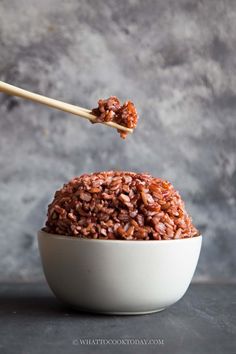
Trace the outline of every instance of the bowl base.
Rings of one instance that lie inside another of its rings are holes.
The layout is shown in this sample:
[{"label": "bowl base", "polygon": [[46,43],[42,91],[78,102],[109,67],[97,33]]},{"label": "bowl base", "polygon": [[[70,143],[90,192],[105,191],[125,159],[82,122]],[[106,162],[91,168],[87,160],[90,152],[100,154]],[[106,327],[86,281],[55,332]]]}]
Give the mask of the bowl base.
[{"label": "bowl base", "polygon": [[123,316],[128,315],[142,315],[154,313],[160,312],[166,309],[164,308],[147,311],[107,311],[93,310],[85,309],[74,306],[69,306],[72,308],[77,311],[78,311],[97,314],[106,315],[119,315]]},{"label": "bowl base", "polygon": [[109,315],[142,315],[154,313],[160,312],[166,309],[164,308],[160,308],[162,309],[158,309],[149,311],[131,312],[101,312],[101,313]]}]

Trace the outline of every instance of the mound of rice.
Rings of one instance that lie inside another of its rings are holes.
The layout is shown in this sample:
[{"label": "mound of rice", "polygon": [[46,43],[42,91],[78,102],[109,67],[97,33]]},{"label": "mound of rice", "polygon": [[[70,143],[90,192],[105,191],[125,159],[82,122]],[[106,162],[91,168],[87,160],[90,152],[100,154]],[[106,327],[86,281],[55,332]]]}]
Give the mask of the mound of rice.
[{"label": "mound of rice", "polygon": [[63,186],[63,188],[56,192],[53,201],[48,208],[48,216],[44,230],[48,233],[78,237],[97,239],[148,240],[153,240],[189,238],[200,235],[198,231],[193,225],[190,217],[187,213],[183,202],[179,194],[169,182],[143,173],[121,172],[110,171],[83,175],[75,178]]}]

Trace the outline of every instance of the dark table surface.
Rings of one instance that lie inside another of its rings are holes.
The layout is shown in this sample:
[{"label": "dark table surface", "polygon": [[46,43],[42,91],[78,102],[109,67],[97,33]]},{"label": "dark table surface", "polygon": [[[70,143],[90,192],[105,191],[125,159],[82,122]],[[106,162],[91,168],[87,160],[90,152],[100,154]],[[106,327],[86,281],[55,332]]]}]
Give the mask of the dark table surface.
[{"label": "dark table surface", "polygon": [[[54,297],[45,284],[0,284],[0,354],[11,353],[23,354],[40,353],[162,353],[171,353],[232,354],[236,353],[236,285],[231,284],[192,284],[184,297],[176,304],[162,312],[153,314],[136,316],[113,316],[98,315],[76,312],[60,304]],[[90,344],[82,344],[83,339],[90,339]],[[144,340],[154,340],[145,345]],[[96,340],[101,340],[97,345]]]}]

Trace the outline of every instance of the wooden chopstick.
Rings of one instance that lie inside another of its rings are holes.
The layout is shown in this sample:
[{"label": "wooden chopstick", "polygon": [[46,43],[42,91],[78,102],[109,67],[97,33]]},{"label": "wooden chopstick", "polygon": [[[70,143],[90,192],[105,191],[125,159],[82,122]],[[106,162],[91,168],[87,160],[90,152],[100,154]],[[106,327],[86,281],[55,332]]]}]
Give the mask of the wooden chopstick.
[{"label": "wooden chopstick", "polygon": [[[92,114],[91,110],[57,100],[41,95],[22,89],[4,82],[0,81],[0,91],[5,93],[9,95],[15,96],[30,100],[35,102],[40,103],[59,110],[70,113],[89,120],[92,122],[96,122],[96,116]],[[134,131],[129,128],[120,125],[114,122],[101,122],[110,127],[131,133]]]}]

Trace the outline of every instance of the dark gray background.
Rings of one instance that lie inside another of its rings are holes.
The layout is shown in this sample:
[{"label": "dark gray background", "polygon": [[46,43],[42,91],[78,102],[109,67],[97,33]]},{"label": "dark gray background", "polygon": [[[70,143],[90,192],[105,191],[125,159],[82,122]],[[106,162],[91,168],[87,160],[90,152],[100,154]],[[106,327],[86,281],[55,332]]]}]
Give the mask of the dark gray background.
[{"label": "dark gray background", "polygon": [[195,277],[195,281],[235,281],[236,215],[236,116],[236,1],[215,1],[111,0],[107,1],[45,0],[40,1],[20,0],[0,0],[0,79],[27,89],[88,108],[93,107],[99,98],[116,95],[123,100],[131,98],[137,106],[140,116],[139,126],[135,134],[123,142],[114,130],[101,126],[94,126],[76,117],[25,101],[0,94],[0,280],[38,280],[42,278],[35,231],[42,226],[45,219],[47,205],[56,190],[65,182],[76,175],[97,170],[120,169],[149,172],[153,175],[168,178],[180,192],[186,202],[187,208],[205,238],[199,264]]}]

